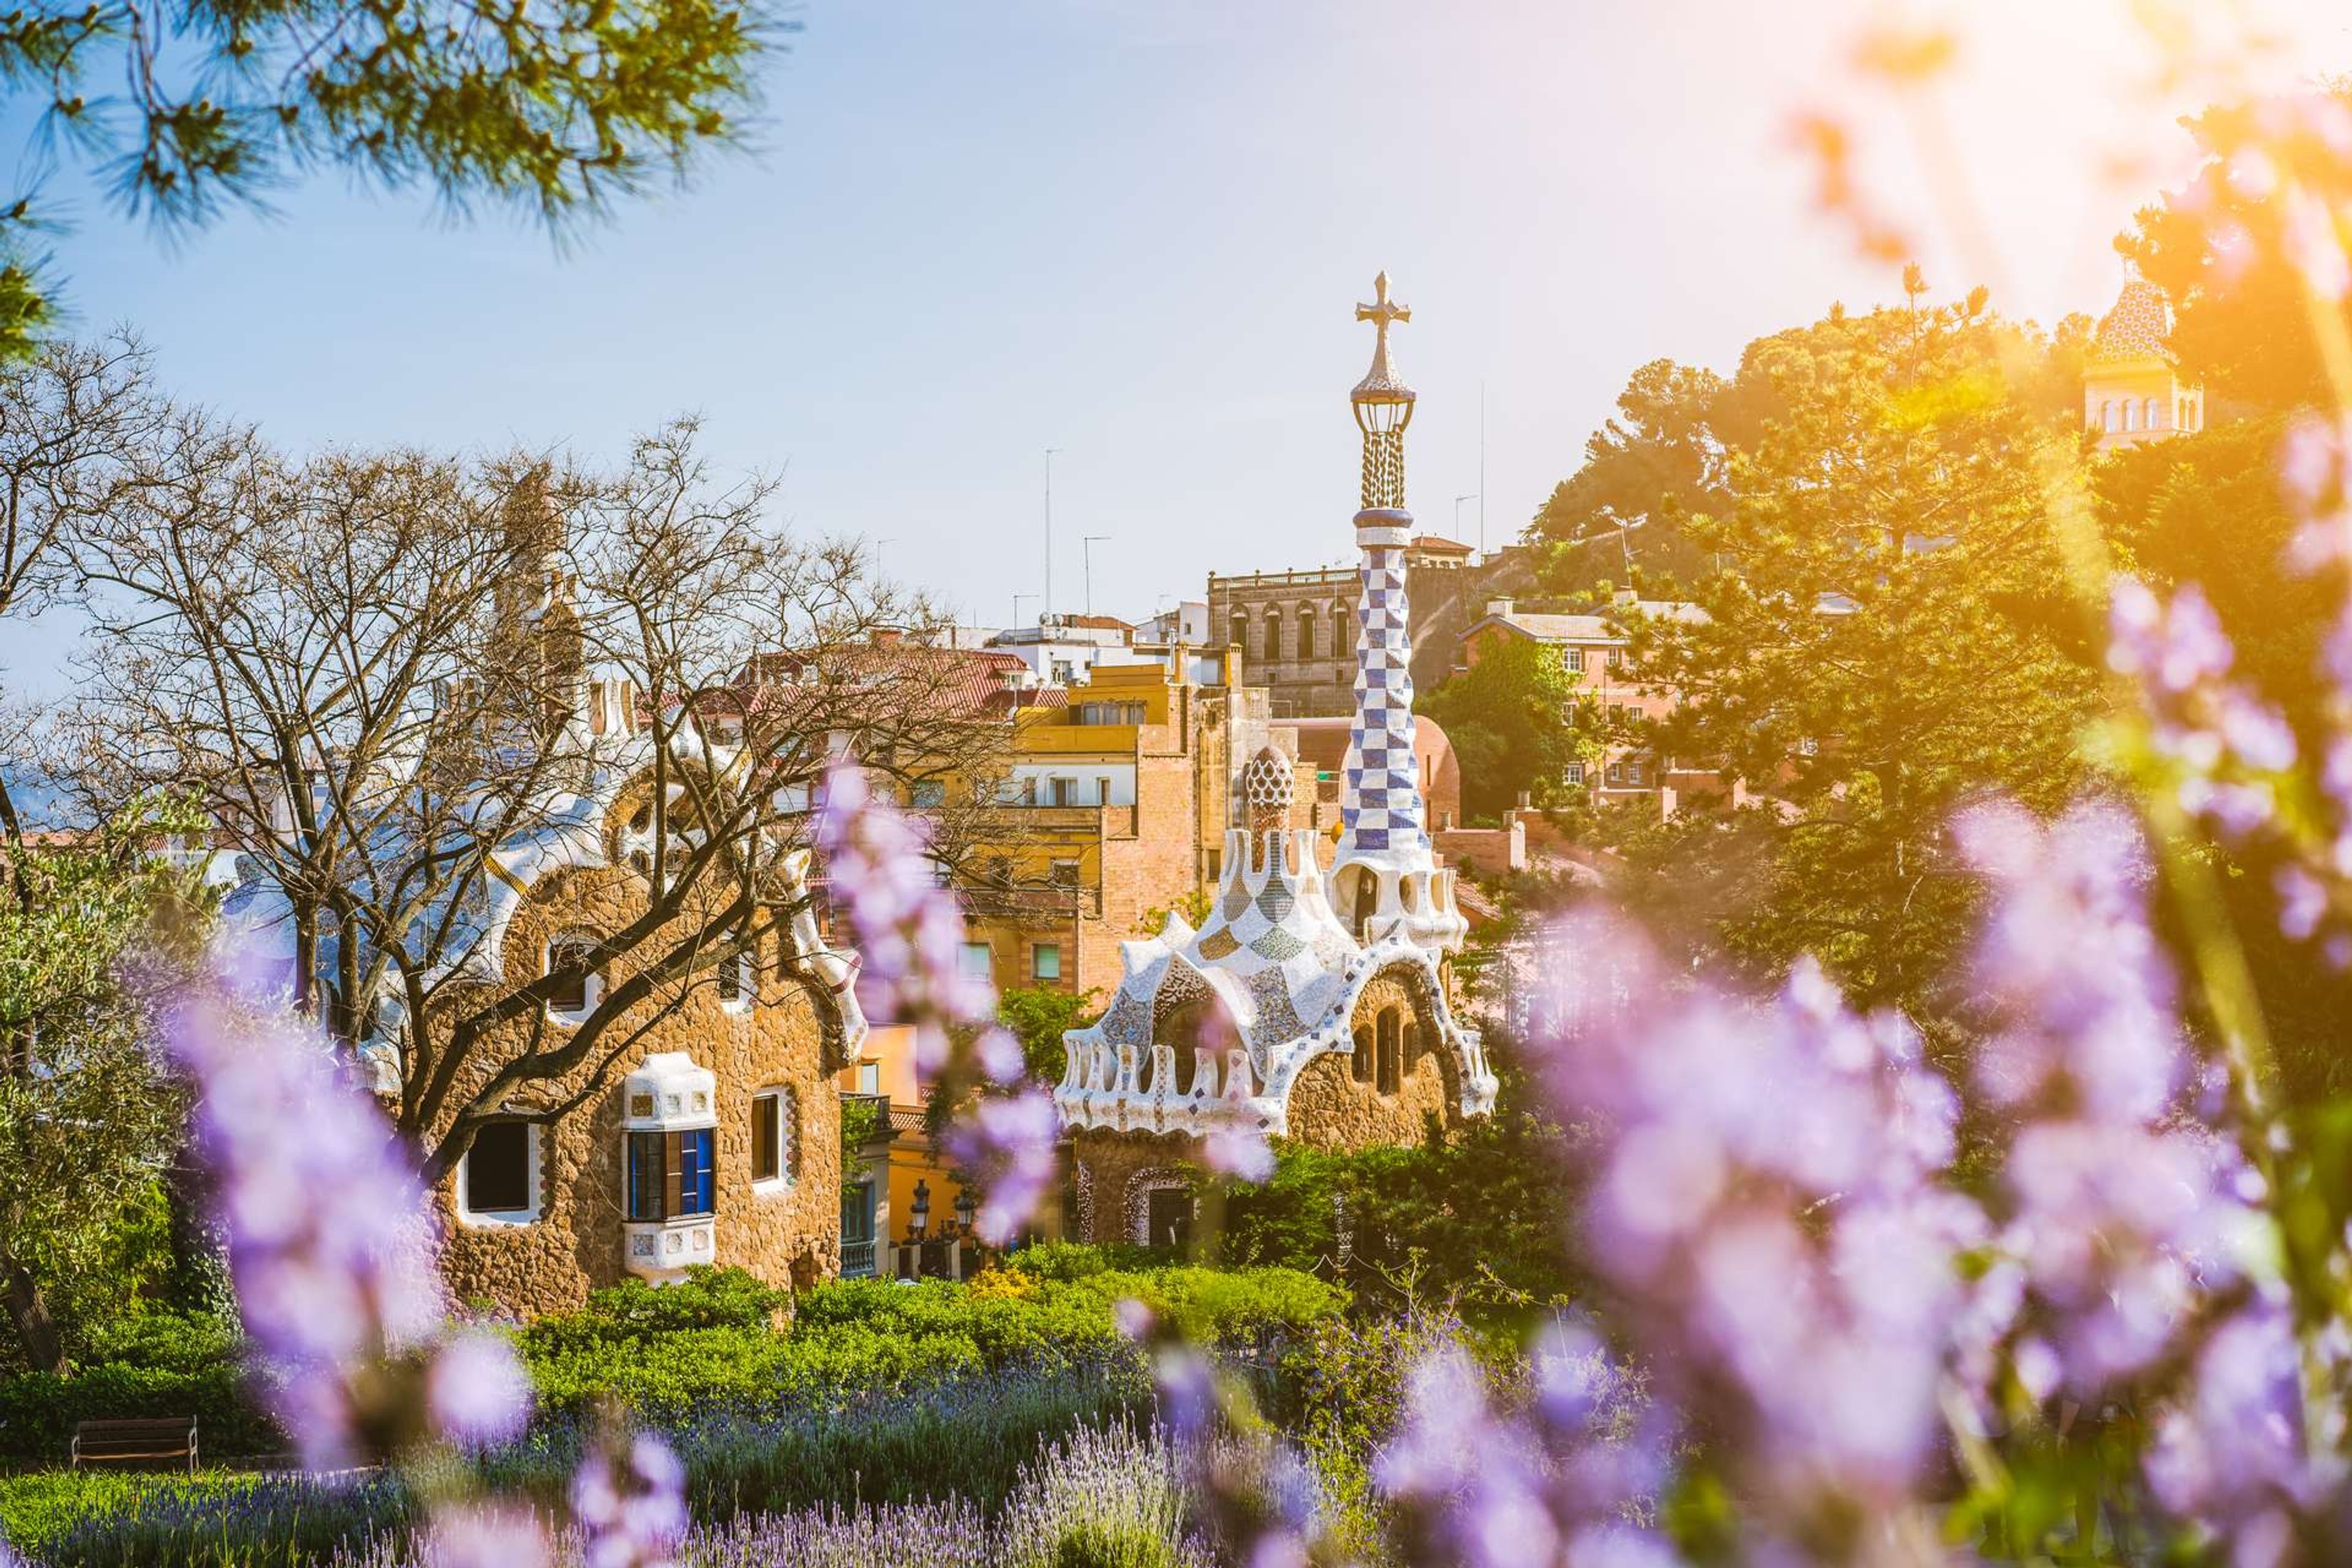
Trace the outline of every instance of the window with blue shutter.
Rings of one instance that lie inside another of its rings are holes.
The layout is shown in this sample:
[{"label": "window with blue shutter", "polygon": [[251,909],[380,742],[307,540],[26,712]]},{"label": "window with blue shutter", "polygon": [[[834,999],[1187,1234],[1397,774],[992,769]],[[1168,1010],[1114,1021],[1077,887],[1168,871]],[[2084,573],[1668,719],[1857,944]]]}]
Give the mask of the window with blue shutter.
[{"label": "window with blue shutter", "polygon": [[642,1131],[628,1134],[626,1193],[627,1219],[634,1223],[656,1222],[710,1215],[715,1209],[715,1131],[709,1129],[673,1132]]}]

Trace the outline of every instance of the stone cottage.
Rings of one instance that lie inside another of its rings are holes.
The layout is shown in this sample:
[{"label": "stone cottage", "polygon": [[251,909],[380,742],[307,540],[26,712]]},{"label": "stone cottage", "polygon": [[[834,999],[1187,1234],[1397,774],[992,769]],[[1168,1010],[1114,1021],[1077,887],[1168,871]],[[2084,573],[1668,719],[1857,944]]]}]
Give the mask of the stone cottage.
[{"label": "stone cottage", "polygon": [[[597,1018],[593,1045],[573,1063],[560,1056],[514,1086],[432,1192],[443,1233],[443,1268],[453,1297],[527,1317],[581,1304],[591,1290],[631,1278],[673,1281],[694,1265],[739,1265],[775,1286],[809,1284],[839,1271],[841,1171],[838,1074],[856,1057],[867,1029],[852,989],[854,961],[826,944],[805,899],[810,858],[772,834],[757,841],[772,907],[800,911],[678,984],[666,981],[620,1007],[633,973],[703,939],[711,913],[688,908],[644,942],[601,944],[652,910],[656,778],[677,802],[679,773],[724,756],[685,714],[668,728],[671,753],[659,772],[643,696],[625,679],[592,678],[580,664],[565,578],[525,550],[523,582],[500,584],[498,617],[551,669],[551,709],[528,742],[562,750],[541,797],[499,818],[524,825],[494,844],[472,888],[418,911],[416,921],[437,923],[431,1006],[469,1010],[548,980],[553,993],[499,1024],[455,1062],[443,1113],[419,1131],[430,1146],[520,1052],[561,1050],[569,1033]],[[226,899],[226,924],[252,958],[294,970],[292,908],[276,883],[254,876]],[[353,1052],[378,1095],[395,1105],[417,1079],[401,1002],[387,994]],[[402,863],[395,846],[376,865]]]}]

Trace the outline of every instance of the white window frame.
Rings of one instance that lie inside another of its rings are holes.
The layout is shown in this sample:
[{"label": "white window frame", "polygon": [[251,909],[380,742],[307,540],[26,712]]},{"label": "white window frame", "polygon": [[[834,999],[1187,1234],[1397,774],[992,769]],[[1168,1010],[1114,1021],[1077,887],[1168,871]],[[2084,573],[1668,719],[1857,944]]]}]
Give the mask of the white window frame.
[{"label": "white window frame", "polygon": [[535,1122],[525,1122],[528,1205],[521,1210],[476,1212],[467,1202],[470,1162],[475,1152],[471,1146],[457,1165],[452,1206],[460,1226],[477,1229],[514,1229],[535,1224],[541,1218],[544,1203],[543,1126]]},{"label": "white window frame", "polygon": [[790,1084],[765,1084],[754,1089],[751,1099],[751,1114],[755,1121],[751,1148],[756,1151],[756,1120],[762,1099],[774,1098],[778,1121],[777,1134],[778,1174],[753,1178],[751,1184],[754,1195],[770,1196],[790,1192],[796,1185],[799,1173],[798,1122],[800,1109],[797,1089]]},{"label": "white window frame", "polygon": [[[578,1025],[593,1014],[600,1004],[605,992],[605,978],[601,969],[589,971],[583,983],[581,1006],[575,1010],[557,1006],[551,998],[546,1005],[545,1011],[551,1021],[567,1025]],[[592,935],[576,932],[560,932],[547,939],[541,949],[541,976],[553,972],[555,950],[562,946],[595,946],[598,940]]]}]

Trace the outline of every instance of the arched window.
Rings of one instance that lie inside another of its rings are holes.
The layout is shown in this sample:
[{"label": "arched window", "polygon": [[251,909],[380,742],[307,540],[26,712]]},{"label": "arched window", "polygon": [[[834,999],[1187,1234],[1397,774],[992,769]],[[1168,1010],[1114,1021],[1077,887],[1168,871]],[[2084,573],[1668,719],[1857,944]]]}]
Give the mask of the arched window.
[{"label": "arched window", "polygon": [[1232,620],[1225,625],[1225,640],[1245,653],[1249,651],[1249,616],[1239,610],[1234,610]]},{"label": "arched window", "polygon": [[2143,409],[2143,428],[2151,430],[2162,428],[2158,401],[2152,396],[2146,399]]},{"label": "arched window", "polygon": [[2105,431],[2112,432],[2117,429],[2116,405],[2111,401],[2103,401],[2100,406],[2099,427]]},{"label": "arched window", "polygon": [[1282,660],[1286,656],[1283,646],[1283,633],[1284,618],[1278,606],[1269,605],[1265,608],[1262,631],[1265,658],[1270,662]]},{"label": "arched window", "polygon": [[1394,1095],[1401,1088],[1402,1017],[1399,1008],[1391,1006],[1381,1011],[1375,1021],[1375,1089],[1381,1095]]},{"label": "arched window", "polygon": [[1328,658],[1340,657],[1341,611],[1335,604],[1321,619],[1319,656]]},{"label": "arched window", "polygon": [[1297,658],[1301,660],[1314,659],[1318,655],[1316,633],[1317,628],[1315,607],[1310,604],[1302,604],[1297,609]]},{"label": "arched window", "polygon": [[1358,1083],[1370,1083],[1374,1072],[1375,1037],[1373,1029],[1360,1026],[1354,1031],[1350,1077]]}]

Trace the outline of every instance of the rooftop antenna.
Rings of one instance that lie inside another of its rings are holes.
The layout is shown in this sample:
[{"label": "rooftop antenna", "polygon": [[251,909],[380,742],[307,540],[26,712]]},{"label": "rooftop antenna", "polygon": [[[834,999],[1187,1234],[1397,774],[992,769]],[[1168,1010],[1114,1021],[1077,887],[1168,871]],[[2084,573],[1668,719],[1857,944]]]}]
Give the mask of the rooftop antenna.
[{"label": "rooftop antenna", "polygon": [[1034,593],[1028,594],[1017,593],[1013,595],[1014,607],[1011,626],[1017,628],[1021,625],[1020,613],[1020,604],[1025,600],[1034,600],[1040,596]]},{"label": "rooftop antenna", "polygon": [[1064,449],[1049,447],[1045,449],[1045,470],[1044,501],[1045,514],[1045,579],[1043,614],[1049,618],[1052,614],[1051,572],[1053,551],[1052,524],[1053,521],[1052,492],[1053,458]]},{"label": "rooftop antenna", "polygon": [[1086,613],[1092,616],[1090,546],[1092,542],[1106,542],[1114,536],[1106,535],[1082,536],[1082,556],[1084,561]]},{"label": "rooftop antenna", "polygon": [[1480,488],[1476,497],[1480,503],[1479,528],[1479,551],[1483,559],[1486,545],[1486,389],[1485,378],[1481,378],[1480,388],[1479,462],[1478,480]]}]

